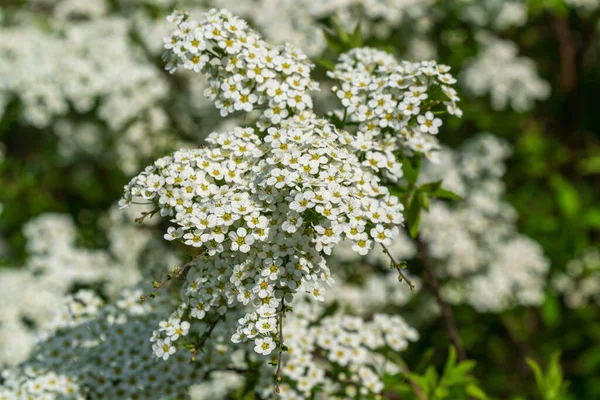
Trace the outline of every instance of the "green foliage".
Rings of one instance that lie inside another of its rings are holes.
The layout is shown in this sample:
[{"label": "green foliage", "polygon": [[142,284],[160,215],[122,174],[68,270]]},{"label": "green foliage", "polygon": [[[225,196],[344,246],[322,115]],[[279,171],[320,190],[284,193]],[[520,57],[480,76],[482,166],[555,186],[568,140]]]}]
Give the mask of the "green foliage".
[{"label": "green foliage", "polygon": [[[329,18],[327,22],[322,29],[328,48],[336,54],[341,54],[353,48],[362,47],[364,42],[361,26],[361,22],[359,20],[351,32],[346,31],[335,18]],[[329,69],[333,69],[332,65]],[[323,61],[321,58],[321,64]],[[326,63],[330,65],[329,62]]]},{"label": "green foliage", "polygon": [[547,368],[546,371],[542,371],[542,368],[532,359],[528,358],[527,363],[534,373],[536,384],[542,400],[556,400],[565,399],[564,395],[569,384],[563,380],[562,370],[560,364],[560,352],[556,352],[552,356]]},{"label": "green foliage", "polygon": [[452,346],[449,351],[448,358],[440,374],[433,365],[429,365],[421,375],[413,372],[407,374],[408,379],[412,380],[421,390],[426,399],[433,400],[450,400],[475,399],[484,400],[489,398],[471,373],[476,364],[475,361],[470,360],[458,362],[455,349]]},{"label": "green foliage", "polygon": [[454,200],[462,200],[460,196],[446,189],[442,188],[442,180],[427,183],[417,186],[417,182],[419,177],[422,163],[422,158],[419,154],[412,157],[402,156],[402,164],[403,176],[408,185],[404,186],[393,186],[389,188],[391,193],[399,197],[405,207],[405,211],[406,227],[411,237],[415,238],[418,234],[421,218],[421,212],[429,210],[430,198],[436,198]]}]

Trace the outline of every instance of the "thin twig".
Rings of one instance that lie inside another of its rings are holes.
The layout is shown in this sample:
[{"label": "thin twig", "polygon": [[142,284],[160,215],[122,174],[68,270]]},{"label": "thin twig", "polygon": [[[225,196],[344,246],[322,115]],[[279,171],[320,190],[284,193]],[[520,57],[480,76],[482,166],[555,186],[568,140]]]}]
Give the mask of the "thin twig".
[{"label": "thin twig", "polygon": [[386,247],[386,246],[380,243],[382,248],[383,248],[384,253],[389,257],[391,262],[393,265],[397,270],[400,276],[401,280],[404,280],[409,286],[411,291],[415,291],[415,286],[409,278],[403,273],[402,268],[399,263],[398,264],[394,258]]},{"label": "thin twig", "polygon": [[140,224],[144,221],[146,217],[150,216],[150,218],[159,211],[158,209],[154,209],[154,210],[146,212],[142,212],[140,217],[137,218],[133,221]]},{"label": "thin twig", "polygon": [[447,328],[450,340],[456,351],[458,360],[463,362],[467,358],[466,353],[462,345],[462,341],[458,331],[454,316],[451,308],[442,297],[440,285],[433,271],[433,266],[427,254],[426,246],[419,236],[417,236],[416,240],[419,256],[423,265],[423,278],[425,286],[432,292],[440,309]]},{"label": "thin twig", "polygon": [[285,301],[282,297],[280,312],[279,325],[279,333],[278,331],[279,339],[279,350],[277,366],[276,375],[276,382],[274,387],[275,391],[279,394],[280,392],[281,372],[282,358],[284,346],[283,341],[283,324],[285,308]]},{"label": "thin twig", "polygon": [[176,280],[186,274],[189,269],[194,263],[197,259],[204,255],[205,250],[203,247],[202,251],[187,262],[181,267],[176,267],[173,273],[168,274],[166,279],[161,282],[153,282],[153,291],[140,297],[141,301],[144,302],[146,301],[148,297],[152,298],[156,296],[156,291],[160,289],[167,284],[170,280]]},{"label": "thin twig", "polygon": [[191,351],[192,355],[188,361],[188,363],[194,362],[198,352],[202,350],[206,342],[210,337],[214,329],[218,323],[224,316],[219,314],[209,325],[209,329],[203,334],[199,341],[194,347]]},{"label": "thin twig", "polygon": [[429,400],[423,391],[421,386],[408,375],[412,372],[400,357],[398,357],[393,360],[398,363],[400,369],[405,376],[409,384],[418,398],[420,400]]}]

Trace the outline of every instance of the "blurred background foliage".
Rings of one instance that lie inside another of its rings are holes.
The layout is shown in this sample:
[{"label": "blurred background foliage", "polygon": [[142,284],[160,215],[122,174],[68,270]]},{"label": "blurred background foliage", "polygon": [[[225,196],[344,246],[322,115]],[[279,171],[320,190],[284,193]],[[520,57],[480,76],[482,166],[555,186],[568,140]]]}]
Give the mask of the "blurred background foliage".
[{"label": "blurred background foliage", "polygon": [[[600,92],[600,13],[596,11],[581,13],[559,0],[527,0],[528,19],[525,25],[504,30],[501,37],[519,44],[520,54],[534,60],[541,77],[551,84],[551,96],[528,111],[499,110],[492,108],[488,97],[476,97],[461,93],[464,118],[449,120],[441,139],[455,148],[478,132],[489,131],[507,140],[514,148],[505,177],[508,201],[518,210],[520,231],[539,242],[551,261],[552,273],[565,270],[567,263],[588,247],[598,247],[600,243],[600,122],[597,97]],[[592,303],[580,308],[569,308],[548,284],[545,304],[539,308],[517,307],[499,315],[478,313],[467,305],[453,308],[468,358],[477,361],[471,372],[490,396],[505,399],[600,399],[600,306]],[[0,165],[0,203],[4,207],[0,217],[0,235],[9,244],[0,254],[1,267],[18,267],[26,257],[24,239],[21,228],[26,221],[46,211],[72,214],[79,228],[80,244],[99,249],[108,244],[96,226],[98,219],[119,197],[128,177],[111,157],[88,157],[82,154],[66,160],[57,149],[57,139],[50,128],[36,128],[21,122],[19,100],[12,98],[0,122],[0,144],[4,160]],[[478,29],[457,16],[463,8],[442,0],[435,10],[440,14],[428,36],[437,48],[437,59],[457,71],[479,51],[476,36]],[[441,370],[447,358],[447,333],[440,319],[411,348],[405,359],[418,375],[425,372],[429,360]],[[403,39],[411,26],[395,26],[387,39],[365,39],[365,44],[403,53],[407,44]],[[540,396],[539,386],[551,391],[562,392],[553,385],[560,381],[556,351],[561,352],[560,363],[564,377],[569,383],[567,394]],[[13,14],[27,5],[25,1],[3,0],[1,5],[4,24],[9,24]],[[102,125],[93,112],[79,114],[71,110],[68,118],[93,121]],[[166,8],[147,4],[146,9],[154,18],[163,18]],[[125,12],[118,1],[110,1],[111,13]],[[335,59],[331,46],[318,64]],[[176,124],[169,129],[185,138],[190,139]],[[453,43],[452,37],[462,37],[460,46]],[[45,24],[41,10],[39,24]],[[160,59],[153,61],[160,68]],[[454,398],[449,395],[434,398]],[[325,72],[320,65],[318,74]],[[331,26],[331,19],[323,24]]]}]

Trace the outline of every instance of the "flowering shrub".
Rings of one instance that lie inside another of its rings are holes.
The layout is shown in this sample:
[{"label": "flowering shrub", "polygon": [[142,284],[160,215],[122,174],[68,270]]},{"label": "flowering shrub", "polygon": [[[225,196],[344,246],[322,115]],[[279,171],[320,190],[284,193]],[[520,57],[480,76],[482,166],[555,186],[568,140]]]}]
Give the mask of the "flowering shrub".
[{"label": "flowering shrub", "polygon": [[[176,65],[208,74],[210,88],[206,94],[225,115],[234,110],[252,111],[255,105],[268,104],[255,128],[235,128],[232,132],[214,133],[207,138],[208,147],[195,150],[183,150],[155,162],[126,186],[122,205],[127,206],[136,199],[152,201],[160,214],[175,223],[164,236],[169,240],[180,240],[189,246],[200,248],[200,254],[185,265],[187,283],[182,290],[182,303],[153,335],[155,355],[166,359],[176,350],[174,342],[188,334],[191,319],[203,319],[211,309],[222,315],[229,308],[239,304],[253,306],[255,310],[245,314],[232,338],[234,342],[254,340],[256,353],[268,355],[278,346],[280,354],[285,349],[281,329],[288,304],[298,291],[308,293],[316,300],[324,300],[325,285],[334,283],[324,257],[344,237],[352,241],[354,251],[365,255],[375,242],[386,248],[399,233],[403,206],[381,182],[382,178],[395,183],[402,177],[402,169],[393,152],[405,149],[393,134],[410,128],[415,132],[437,133],[441,123],[430,111],[420,116],[419,107],[436,85],[455,83],[446,67],[428,63],[402,66],[390,63],[387,78],[381,64],[365,58],[363,63],[381,65],[377,71],[367,65],[358,68],[384,74],[384,79],[374,76],[362,83],[349,72],[336,71],[335,77],[363,88],[361,94],[346,83],[340,88],[346,117],[353,121],[354,108],[367,103],[376,113],[367,123],[387,131],[388,149],[364,143],[374,132],[365,132],[365,137],[353,136],[307,110],[313,104],[305,91],[312,86],[309,79],[311,65],[300,62],[306,58],[300,51],[287,46],[279,50],[264,42],[242,22],[226,11],[210,10],[200,22],[188,20],[187,15],[176,12],[169,17],[179,28],[165,41],[167,69],[174,71]],[[409,116],[403,113],[391,114],[398,103],[409,106],[417,121],[390,123]],[[388,93],[368,91],[375,90],[389,87]],[[448,106],[453,112],[457,107],[451,102]]]},{"label": "flowering shrub", "polygon": [[168,0],[7,0],[0,11],[0,31],[7,39],[0,46],[0,132],[0,399],[330,399],[437,399],[536,398],[563,400],[600,397],[597,377],[597,230],[600,225],[596,199],[597,151],[592,96],[597,80],[597,1],[450,1],[380,0],[292,1]]}]

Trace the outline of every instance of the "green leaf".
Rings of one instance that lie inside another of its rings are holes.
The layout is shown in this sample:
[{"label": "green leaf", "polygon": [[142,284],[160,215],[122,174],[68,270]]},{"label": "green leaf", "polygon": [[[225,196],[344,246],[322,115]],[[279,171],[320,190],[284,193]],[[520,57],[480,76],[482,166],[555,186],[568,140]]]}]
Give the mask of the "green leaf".
[{"label": "green leaf", "polygon": [[320,58],[316,58],[314,61],[319,65],[323,67],[328,70],[334,70],[336,63],[328,59],[321,57]]},{"label": "green leaf", "polygon": [[421,201],[421,196],[417,193],[418,194],[413,193],[409,198],[409,203],[406,215],[406,220],[407,226],[410,236],[414,238],[417,236],[421,218],[421,210],[422,206]]},{"label": "green leaf", "polygon": [[420,191],[425,193],[432,194],[436,192],[440,189],[442,184],[442,180],[437,180],[439,181],[436,181],[424,184],[419,187]]},{"label": "green leaf", "polygon": [[357,23],[353,32],[350,36],[349,40],[349,44],[350,44],[352,48],[362,47],[364,42],[362,32],[361,25],[361,21],[360,19]]},{"label": "green leaf", "polygon": [[468,395],[477,399],[479,399],[483,400],[487,399],[487,395],[485,394],[481,388],[480,388],[475,384],[470,384],[466,387],[466,391]]},{"label": "green leaf", "polygon": [[568,217],[572,217],[577,214],[581,207],[579,194],[573,185],[560,175],[558,174],[553,174],[550,179],[550,185],[553,189],[555,198],[562,213]]},{"label": "green leaf", "polygon": [[585,212],[583,220],[585,221],[585,225],[591,229],[597,230],[600,231],[600,209],[596,208],[592,208],[594,209],[589,209]]},{"label": "green leaf", "polygon": [[335,30],[340,43],[343,45],[347,45],[350,41],[350,36],[344,29],[341,25],[335,18],[331,18],[331,24]]},{"label": "green leaf", "polygon": [[394,187],[388,187],[389,190],[391,194],[396,196],[402,199],[408,194],[408,188],[405,186],[396,186]]},{"label": "green leaf", "polygon": [[425,193],[419,191],[420,201],[422,205],[423,206],[421,207],[427,211],[429,211],[430,200],[428,195]]},{"label": "green leaf", "polygon": [[560,363],[560,352],[555,352],[552,356],[548,368],[547,368],[545,384],[546,384],[546,395],[549,399],[558,399],[563,387],[563,380],[562,371]]},{"label": "green leaf", "polygon": [[404,156],[402,158],[402,165],[403,175],[406,180],[410,186],[414,186],[419,176],[421,163],[421,159],[420,156],[415,156],[411,158]]},{"label": "green leaf", "polygon": [[457,200],[462,200],[463,198],[459,195],[453,192],[446,189],[440,188],[438,190],[433,193],[429,194],[433,197],[446,199]]},{"label": "green leaf", "polygon": [[533,371],[536,382],[538,389],[542,394],[545,393],[545,383],[543,374],[541,369],[539,365],[532,359],[527,357],[526,362],[532,370]]},{"label": "green leaf", "polygon": [[547,293],[545,301],[541,309],[541,315],[542,319],[547,326],[551,327],[555,327],[559,324],[561,315],[560,314],[560,304],[556,296],[551,295]]},{"label": "green leaf", "polygon": [[600,155],[596,155],[591,157],[583,159],[579,163],[578,168],[582,174],[600,174]]},{"label": "green leaf", "polygon": [[324,36],[329,49],[333,51],[333,52],[337,54],[341,54],[344,50],[343,45],[338,37],[328,28],[324,27],[322,30]]}]

